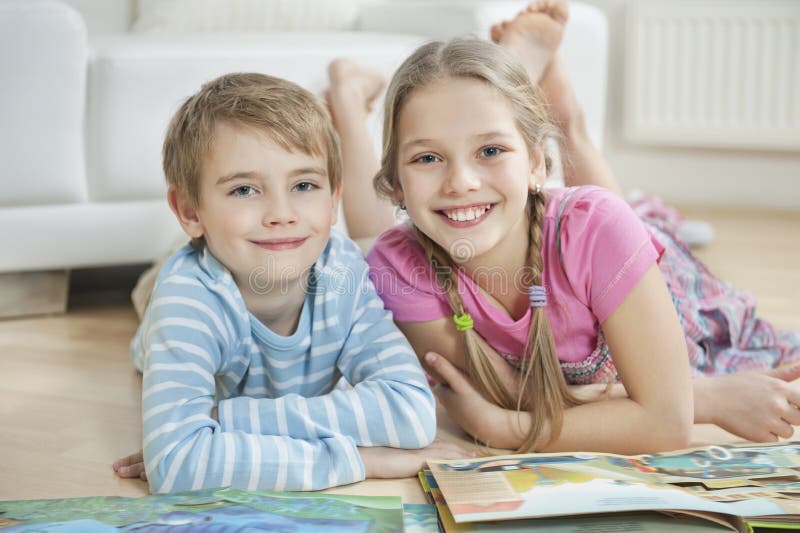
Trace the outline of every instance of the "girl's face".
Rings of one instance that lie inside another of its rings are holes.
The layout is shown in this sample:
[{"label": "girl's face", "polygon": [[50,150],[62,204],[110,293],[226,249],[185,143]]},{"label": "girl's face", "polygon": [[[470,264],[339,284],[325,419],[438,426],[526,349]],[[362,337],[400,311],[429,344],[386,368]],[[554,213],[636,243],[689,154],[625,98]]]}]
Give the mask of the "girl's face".
[{"label": "girl's face", "polygon": [[[396,200],[404,204],[414,225],[443,248],[456,262],[465,263],[490,253],[503,253],[501,243],[509,236],[527,235],[526,204],[529,190],[544,179],[544,159],[540,151],[530,154],[523,138],[516,125],[510,104],[502,94],[482,81],[465,78],[446,78],[413,93],[401,111],[398,122],[398,175],[400,188],[396,193]],[[501,257],[492,257],[491,261],[503,261]]]}]

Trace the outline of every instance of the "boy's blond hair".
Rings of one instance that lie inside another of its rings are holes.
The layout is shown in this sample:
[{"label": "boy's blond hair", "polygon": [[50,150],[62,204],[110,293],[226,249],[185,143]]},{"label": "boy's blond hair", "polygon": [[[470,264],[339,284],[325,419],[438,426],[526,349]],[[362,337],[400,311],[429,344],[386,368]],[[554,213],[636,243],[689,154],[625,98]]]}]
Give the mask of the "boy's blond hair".
[{"label": "boy's blond hair", "polygon": [[287,80],[256,73],[230,73],[205,83],[197,93],[187,99],[171,119],[163,146],[163,166],[167,182],[187,197],[193,206],[198,207],[200,200],[200,178],[203,161],[213,145],[216,125],[221,122],[252,128],[265,134],[274,142],[287,150],[325,158],[331,190],[336,190],[341,182],[341,163],[338,137],[334,130],[330,116],[320,100],[308,91]]}]

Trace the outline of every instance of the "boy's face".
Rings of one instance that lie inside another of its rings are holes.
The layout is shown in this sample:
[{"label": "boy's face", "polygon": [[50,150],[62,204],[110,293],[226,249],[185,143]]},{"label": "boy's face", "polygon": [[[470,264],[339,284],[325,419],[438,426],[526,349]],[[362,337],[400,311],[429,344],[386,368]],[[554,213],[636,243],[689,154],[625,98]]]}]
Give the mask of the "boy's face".
[{"label": "boy's face", "polygon": [[213,146],[202,165],[199,206],[194,210],[194,218],[179,216],[186,231],[193,237],[203,236],[210,252],[231,271],[240,290],[263,294],[280,288],[280,284],[304,279],[328,242],[332,225],[336,222],[340,190],[331,191],[325,158],[288,151],[257,130],[219,122],[216,126]]}]

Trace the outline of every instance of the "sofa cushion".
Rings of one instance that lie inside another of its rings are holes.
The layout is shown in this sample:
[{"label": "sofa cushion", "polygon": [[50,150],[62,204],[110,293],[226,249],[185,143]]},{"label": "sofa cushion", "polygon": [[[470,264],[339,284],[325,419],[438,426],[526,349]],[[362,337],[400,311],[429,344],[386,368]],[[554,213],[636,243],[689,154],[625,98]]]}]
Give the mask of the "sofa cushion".
[{"label": "sofa cushion", "polygon": [[194,34],[179,36],[133,34],[100,38],[92,42],[94,57],[89,72],[88,153],[89,197],[96,201],[125,201],[163,198],[166,188],[161,162],[161,146],[169,119],[185,99],[198,90],[202,83],[225,73],[235,71],[256,71],[289,79],[319,94],[327,85],[327,64],[336,57],[349,57],[363,65],[379,69],[388,77],[404,58],[423,40],[416,36],[337,32],[333,33],[219,34]]},{"label": "sofa cushion", "polygon": [[137,0],[137,16],[133,26],[134,31],[198,32],[215,31],[231,32],[252,31],[312,31],[353,30],[358,12],[358,2],[353,0]]},{"label": "sofa cushion", "polygon": [[86,30],[80,15],[67,5],[50,0],[7,0],[0,3],[0,34],[7,45],[0,54],[0,70],[3,74],[0,90],[0,159],[2,166],[0,173],[0,206],[33,205],[80,202],[86,198],[83,155],[84,149],[83,133],[86,92],[85,72],[88,52]]}]

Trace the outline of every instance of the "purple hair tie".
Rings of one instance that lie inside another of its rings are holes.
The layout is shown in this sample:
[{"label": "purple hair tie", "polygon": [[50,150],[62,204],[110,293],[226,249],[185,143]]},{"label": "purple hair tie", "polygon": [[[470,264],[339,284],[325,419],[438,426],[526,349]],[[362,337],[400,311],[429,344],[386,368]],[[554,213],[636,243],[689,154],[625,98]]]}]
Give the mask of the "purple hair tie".
[{"label": "purple hair tie", "polygon": [[531,307],[544,307],[547,305],[547,301],[546,290],[544,286],[538,285],[533,285],[528,288],[529,295]]}]

